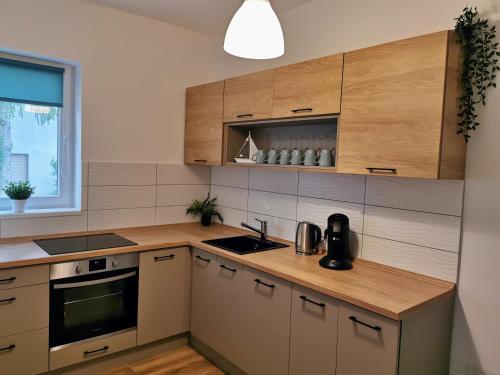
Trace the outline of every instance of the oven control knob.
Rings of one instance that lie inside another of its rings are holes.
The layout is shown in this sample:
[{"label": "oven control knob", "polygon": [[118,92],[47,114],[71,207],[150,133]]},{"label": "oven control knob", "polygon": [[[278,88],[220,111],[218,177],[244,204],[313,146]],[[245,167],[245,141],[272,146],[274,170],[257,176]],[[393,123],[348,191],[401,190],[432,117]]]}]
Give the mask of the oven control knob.
[{"label": "oven control knob", "polygon": [[82,272],[82,268],[81,267],[78,263],[75,268],[75,272],[78,274]]},{"label": "oven control knob", "polygon": [[117,267],[119,263],[117,259],[113,259],[112,264],[113,267]]}]

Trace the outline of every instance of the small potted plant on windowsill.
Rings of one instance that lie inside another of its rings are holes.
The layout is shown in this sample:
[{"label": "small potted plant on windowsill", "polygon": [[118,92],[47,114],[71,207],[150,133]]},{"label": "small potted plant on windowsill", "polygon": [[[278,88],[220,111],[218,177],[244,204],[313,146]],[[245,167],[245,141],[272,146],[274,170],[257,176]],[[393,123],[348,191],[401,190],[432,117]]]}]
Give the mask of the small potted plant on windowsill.
[{"label": "small potted plant on windowsill", "polygon": [[217,209],[217,204],[215,203],[218,197],[210,198],[210,193],[205,200],[201,201],[195,199],[191,205],[191,206],[186,209],[186,215],[191,215],[195,217],[199,215],[201,216],[201,224],[204,226],[209,226],[211,223],[212,217],[215,216],[223,223],[223,218]]},{"label": "small potted plant on windowsill", "polygon": [[20,181],[18,182],[11,182],[5,186],[4,186],[3,190],[5,193],[11,200],[14,212],[17,213],[21,213],[25,211],[27,201],[34,192],[36,187],[30,185],[29,181]]}]

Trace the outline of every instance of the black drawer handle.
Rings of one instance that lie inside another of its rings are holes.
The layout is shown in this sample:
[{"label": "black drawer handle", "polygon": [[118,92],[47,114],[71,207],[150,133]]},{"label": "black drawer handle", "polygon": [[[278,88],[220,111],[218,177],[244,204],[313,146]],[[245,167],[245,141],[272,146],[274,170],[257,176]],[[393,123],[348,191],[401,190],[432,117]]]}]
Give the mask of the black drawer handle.
[{"label": "black drawer handle", "polygon": [[158,256],[154,257],[154,261],[156,262],[168,260],[171,260],[175,258],[175,255],[173,254],[169,255],[163,256]]},{"label": "black drawer handle", "polygon": [[89,356],[103,352],[106,352],[109,348],[110,347],[106,345],[100,349],[95,350],[91,351],[86,351],[84,352],[84,356]]},{"label": "black drawer handle", "polygon": [[275,287],[275,285],[266,283],[267,282],[264,282],[259,279],[255,279],[254,281],[258,284],[260,284],[272,289],[276,288]]},{"label": "black drawer handle", "polygon": [[296,109],[290,110],[294,113],[313,112],[313,108],[298,108],[300,109]]},{"label": "black drawer handle", "polygon": [[232,272],[234,273],[238,270],[225,266],[227,265],[220,265],[220,267],[224,269]]},{"label": "black drawer handle", "polygon": [[246,114],[242,114],[235,116],[238,118],[253,117],[253,114],[248,113]]},{"label": "black drawer handle", "polygon": [[307,298],[306,296],[302,295],[299,298],[303,300],[304,301],[311,303],[320,307],[323,308],[325,307],[325,304],[320,302],[317,302]]},{"label": "black drawer handle", "polygon": [[194,162],[207,163],[207,160],[205,159],[194,159]]},{"label": "black drawer handle", "polygon": [[196,255],[196,258],[208,263],[211,261],[210,259],[202,257],[198,255]]},{"label": "black drawer handle", "polygon": [[16,280],[16,277],[9,277],[11,278],[1,279],[0,278],[0,283],[11,283]]},{"label": "black drawer handle", "polygon": [[383,329],[379,326],[374,326],[366,323],[359,320],[354,316],[350,316],[349,319],[355,323],[365,326],[376,331],[380,331]]},{"label": "black drawer handle", "polygon": [[397,169],[395,168],[382,168],[370,167],[365,168],[370,172],[368,173],[382,173],[391,174],[395,174],[397,173]]},{"label": "black drawer handle", "polygon": [[8,346],[3,348],[0,348],[0,352],[11,351],[17,346],[14,344],[12,344]]},{"label": "black drawer handle", "polygon": [[0,300],[0,304],[6,304],[13,303],[16,299],[16,297],[13,297],[11,298]]}]

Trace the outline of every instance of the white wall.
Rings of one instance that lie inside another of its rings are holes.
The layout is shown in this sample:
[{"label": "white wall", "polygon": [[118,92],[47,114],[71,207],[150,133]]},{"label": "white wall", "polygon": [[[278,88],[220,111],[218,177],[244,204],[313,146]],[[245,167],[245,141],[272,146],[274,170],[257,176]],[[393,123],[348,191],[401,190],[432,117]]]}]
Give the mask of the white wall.
[{"label": "white wall", "polygon": [[462,217],[463,181],[428,180],[340,174],[321,174],[290,172],[279,172],[249,168],[212,167],[211,194],[217,198],[226,224],[238,227],[243,220],[255,225],[255,218],[267,220],[269,233],[277,237],[294,241],[297,222],[306,221],[315,223],[325,229],[328,217],[334,213],[343,213],[349,217],[351,234],[350,248],[353,255],[360,258],[454,282],[457,278],[461,223]]},{"label": "white wall", "polygon": [[[490,91],[488,107],[480,110],[482,122],[481,128],[473,136],[468,149],[465,192],[462,248],[450,375],[466,375],[500,374],[500,357],[497,352],[500,347],[500,325],[496,323],[500,313],[500,296],[498,292],[500,277],[498,270],[500,262],[500,200],[497,195],[500,190],[500,128],[497,123],[500,116],[500,90]],[[423,1],[397,0],[366,1],[360,0],[317,0],[280,15],[286,39],[286,53],[283,57],[273,61],[256,62],[246,61],[219,53],[218,76],[222,78],[364,47],[402,38],[453,28],[457,16],[466,4],[477,5],[480,11],[500,28],[500,0],[478,0],[472,3],[460,0]]]},{"label": "white wall", "polygon": [[213,38],[160,22],[78,0],[0,0],[0,50],[9,49],[79,62],[82,66],[83,102],[83,161],[183,162],[184,102],[185,87],[213,79],[211,72],[215,65],[211,57],[217,49]]}]

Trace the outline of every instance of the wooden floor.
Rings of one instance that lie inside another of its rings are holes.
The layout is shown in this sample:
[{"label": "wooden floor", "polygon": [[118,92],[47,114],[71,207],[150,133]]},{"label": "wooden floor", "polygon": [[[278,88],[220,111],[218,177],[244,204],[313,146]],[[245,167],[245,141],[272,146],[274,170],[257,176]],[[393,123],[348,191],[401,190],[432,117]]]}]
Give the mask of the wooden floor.
[{"label": "wooden floor", "polygon": [[148,358],[144,360],[106,372],[102,375],[160,375],[181,374],[204,375],[218,375],[225,374],[206,359],[190,347],[185,346],[170,352],[156,356]]}]

